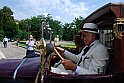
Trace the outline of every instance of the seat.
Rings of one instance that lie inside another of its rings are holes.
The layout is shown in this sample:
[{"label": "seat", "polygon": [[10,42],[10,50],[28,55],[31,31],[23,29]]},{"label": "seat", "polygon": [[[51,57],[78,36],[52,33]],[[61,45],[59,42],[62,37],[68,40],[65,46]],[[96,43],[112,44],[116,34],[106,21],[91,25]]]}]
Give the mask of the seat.
[{"label": "seat", "polygon": [[114,61],[114,55],[112,54],[110,54],[109,61],[108,59],[107,65],[105,69],[105,74],[110,75],[115,74],[115,70]]}]

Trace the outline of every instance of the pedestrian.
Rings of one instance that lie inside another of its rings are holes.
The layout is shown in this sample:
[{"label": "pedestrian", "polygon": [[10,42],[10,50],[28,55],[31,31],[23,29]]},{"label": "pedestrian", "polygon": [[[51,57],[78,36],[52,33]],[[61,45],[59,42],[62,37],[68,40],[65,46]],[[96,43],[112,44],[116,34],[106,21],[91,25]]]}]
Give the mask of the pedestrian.
[{"label": "pedestrian", "polygon": [[55,35],[57,36],[54,38],[54,45],[57,46],[59,45],[58,41],[59,43],[59,35]]},{"label": "pedestrian", "polygon": [[[58,47],[55,48],[59,51],[57,52],[63,53],[65,58],[67,58],[62,61],[62,65],[61,63],[57,68],[51,68],[51,71],[55,73],[59,73],[60,74],[64,72],[64,73],[69,74],[100,74],[104,73],[104,68],[107,64],[108,58],[109,60],[109,55],[107,50],[105,46],[101,43],[99,39],[100,39],[99,33],[98,32],[97,25],[93,23],[85,23],[83,27],[80,31],[82,33],[82,37],[81,38],[84,42],[86,46],[83,49],[81,53],[77,55],[73,54],[62,48]],[[75,62],[76,64],[72,63]]]},{"label": "pedestrian", "polygon": [[19,46],[19,41],[17,37],[16,42],[17,49]]},{"label": "pedestrian", "polygon": [[38,43],[36,39],[34,37],[33,40],[35,42],[34,46],[35,45]]},{"label": "pedestrian", "polygon": [[5,37],[7,36],[4,36],[3,41],[4,48],[8,47],[7,46],[8,40],[9,39]]},{"label": "pedestrian", "polygon": [[35,40],[34,42],[33,37],[34,36],[30,35],[30,39],[26,41],[27,50],[26,53],[26,57],[33,57],[35,54],[34,46],[35,44]]}]

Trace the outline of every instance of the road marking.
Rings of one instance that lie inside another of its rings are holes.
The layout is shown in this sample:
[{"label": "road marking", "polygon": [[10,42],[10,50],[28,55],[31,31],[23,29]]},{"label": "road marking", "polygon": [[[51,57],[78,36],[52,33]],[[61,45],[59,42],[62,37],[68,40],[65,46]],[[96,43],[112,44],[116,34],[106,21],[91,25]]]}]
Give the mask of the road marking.
[{"label": "road marking", "polygon": [[5,59],[5,57],[3,53],[2,53],[0,49],[0,53],[1,59]]}]

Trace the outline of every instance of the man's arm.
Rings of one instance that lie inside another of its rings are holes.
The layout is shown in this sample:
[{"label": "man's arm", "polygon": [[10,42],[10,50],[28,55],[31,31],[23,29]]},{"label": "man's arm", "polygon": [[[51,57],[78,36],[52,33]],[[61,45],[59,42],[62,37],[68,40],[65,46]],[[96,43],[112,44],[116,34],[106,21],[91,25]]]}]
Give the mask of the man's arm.
[{"label": "man's arm", "polygon": [[56,47],[56,48],[58,51],[59,52],[63,54],[64,54],[64,56],[65,58],[70,60],[76,63],[78,62],[81,56],[81,53],[77,55],[70,52],[60,47]]}]

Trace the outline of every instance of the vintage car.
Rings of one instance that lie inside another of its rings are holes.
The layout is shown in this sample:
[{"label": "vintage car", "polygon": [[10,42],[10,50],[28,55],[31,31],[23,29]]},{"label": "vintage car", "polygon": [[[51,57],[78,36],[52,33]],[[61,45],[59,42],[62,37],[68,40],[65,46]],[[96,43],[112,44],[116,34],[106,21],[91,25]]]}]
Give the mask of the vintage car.
[{"label": "vintage car", "polygon": [[[59,53],[57,51],[52,44],[46,44],[43,38],[41,38],[41,41],[39,45],[36,46],[40,49],[41,55],[40,57],[28,58],[20,59],[0,60],[0,83],[123,83],[124,81],[124,36],[124,3],[108,3],[95,11],[92,13],[86,18],[81,22],[80,27],[82,27],[84,23],[89,22],[95,23],[98,25],[101,38],[100,40],[105,44],[109,52],[110,56],[109,63],[108,61],[107,67],[105,71],[105,74],[99,74],[86,75],[62,74],[57,74],[50,71],[52,66],[56,62],[61,59],[63,59]],[[54,50],[57,53],[53,54]]]}]

